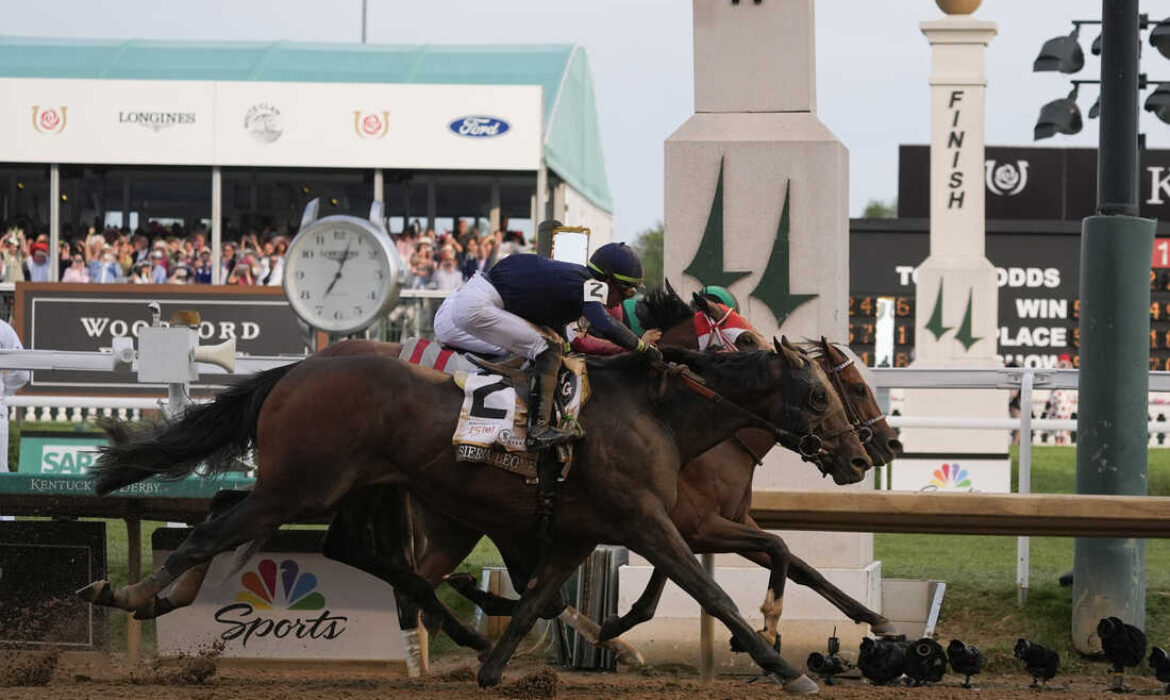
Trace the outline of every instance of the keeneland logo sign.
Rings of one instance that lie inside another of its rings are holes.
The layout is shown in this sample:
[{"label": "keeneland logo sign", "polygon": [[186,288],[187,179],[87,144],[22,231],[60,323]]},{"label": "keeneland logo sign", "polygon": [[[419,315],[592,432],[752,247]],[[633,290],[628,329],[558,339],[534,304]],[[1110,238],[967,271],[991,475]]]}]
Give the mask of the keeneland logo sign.
[{"label": "keeneland logo sign", "polygon": [[388,132],[388,126],[389,110],[367,113],[360,110],[353,110],[353,128],[358,137],[364,139],[382,139]]},{"label": "keeneland logo sign", "polygon": [[32,123],[36,133],[58,135],[65,129],[67,121],[67,106],[55,107],[42,107],[38,105],[32,105]]},{"label": "keeneland logo sign", "polygon": [[252,138],[261,143],[266,144],[271,143],[279,139],[283,132],[283,122],[280,110],[271,104],[262,102],[250,107],[245,116],[243,124],[244,128]]},{"label": "keeneland logo sign", "polygon": [[158,111],[120,111],[118,115],[118,122],[122,124],[132,124],[148,128],[157,133],[162,130],[178,125],[192,125],[196,123],[196,114],[192,112],[180,112],[174,111],[170,112]]},{"label": "keeneland logo sign", "polygon": [[994,194],[1002,196],[1015,196],[1023,191],[1027,185],[1029,162],[1021,159],[1014,162],[1005,162],[997,164],[997,160],[989,159],[985,162],[985,180],[987,189]]},{"label": "keeneland logo sign", "polygon": [[297,639],[334,640],[345,634],[348,617],[334,615],[326,608],[326,597],[317,590],[318,580],[315,574],[300,571],[300,566],[294,559],[286,559],[278,565],[273,559],[262,559],[254,570],[247,571],[240,578],[242,589],[235,596],[236,602],[219,608],[214,614],[215,621],[226,627],[219,636],[224,640],[239,639],[244,648],[254,638],[284,639],[290,637]]}]

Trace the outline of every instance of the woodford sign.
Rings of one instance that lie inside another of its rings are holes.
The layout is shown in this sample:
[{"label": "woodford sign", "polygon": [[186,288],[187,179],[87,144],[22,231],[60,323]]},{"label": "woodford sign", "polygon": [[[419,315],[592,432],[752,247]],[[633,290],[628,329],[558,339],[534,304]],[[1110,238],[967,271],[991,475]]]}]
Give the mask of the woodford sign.
[{"label": "woodford sign", "polygon": [[[199,336],[201,344],[216,344],[235,337],[238,353],[254,355],[303,355],[305,351],[304,335],[280,288],[257,287],[112,284],[17,283],[16,290],[14,324],[27,349],[71,351],[109,351],[113,337],[134,337],[150,323],[147,305],[154,300],[160,304],[164,321],[177,310],[193,310],[200,314]],[[49,371],[35,371],[24,393],[54,394],[71,393],[161,394],[161,386],[139,384],[131,372]]]}]

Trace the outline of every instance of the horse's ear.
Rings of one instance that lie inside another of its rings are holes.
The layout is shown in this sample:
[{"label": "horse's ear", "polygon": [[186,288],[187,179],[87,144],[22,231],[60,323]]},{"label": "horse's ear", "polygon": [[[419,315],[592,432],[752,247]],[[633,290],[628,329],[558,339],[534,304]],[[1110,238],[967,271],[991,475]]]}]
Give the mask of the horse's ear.
[{"label": "horse's ear", "polygon": [[673,287],[668,278],[664,278],[664,285],[669,294],[673,296],[677,297],[679,296]]},{"label": "horse's ear", "polygon": [[774,336],[774,345],[777,351],[788,365],[794,368],[799,368],[804,366],[804,362],[801,352],[788,341],[786,336],[781,336],[781,339],[777,342]]},{"label": "horse's ear", "polygon": [[697,292],[692,293],[693,306],[697,311],[708,312],[710,309],[707,299]]},{"label": "horse's ear", "polygon": [[830,344],[827,340],[825,336],[822,335],[820,338],[820,345],[822,349],[826,356],[832,356],[833,350]]}]

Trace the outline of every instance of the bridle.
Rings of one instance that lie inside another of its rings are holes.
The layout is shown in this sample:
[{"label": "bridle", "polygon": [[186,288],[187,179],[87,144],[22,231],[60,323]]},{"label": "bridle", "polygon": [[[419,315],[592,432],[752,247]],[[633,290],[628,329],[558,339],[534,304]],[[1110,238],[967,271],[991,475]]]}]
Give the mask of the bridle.
[{"label": "bridle", "polygon": [[868,445],[873,438],[872,425],[885,418],[884,414],[880,412],[876,415],[867,419],[862,417],[846,392],[845,387],[840,375],[842,371],[854,364],[854,358],[846,358],[844,361],[826,370],[838,394],[842,399],[847,418],[857,434],[859,441],[864,445]]}]

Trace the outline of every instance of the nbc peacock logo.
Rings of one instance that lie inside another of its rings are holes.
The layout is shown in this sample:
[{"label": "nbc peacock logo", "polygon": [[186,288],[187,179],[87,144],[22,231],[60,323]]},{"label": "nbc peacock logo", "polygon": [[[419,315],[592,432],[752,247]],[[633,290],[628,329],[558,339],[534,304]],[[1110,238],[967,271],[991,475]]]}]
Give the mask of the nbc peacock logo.
[{"label": "nbc peacock logo", "polygon": [[[326,598],[318,589],[317,575],[302,570],[296,560],[286,559],[279,563],[271,559],[262,559],[253,570],[246,571],[240,578],[242,589],[235,594],[234,603],[218,608],[213,619],[228,627],[220,635],[223,640],[239,639],[245,648],[252,639],[272,638],[278,640],[290,638],[298,639],[333,640],[345,633],[348,617],[333,615],[326,607]],[[315,616],[300,616],[295,613],[318,612]]]},{"label": "nbc peacock logo", "polygon": [[973,490],[973,482],[967,470],[958,464],[944,464],[940,467],[935,469],[928,486],[922,490]]},{"label": "nbc peacock logo", "polygon": [[[279,572],[280,593],[286,609],[308,611],[319,610],[325,607],[325,597],[316,590],[318,583],[317,578],[314,574],[306,572],[302,573],[297,562],[289,558],[280,563]],[[244,589],[236,593],[235,600],[251,604],[256,609],[269,610],[278,605],[277,598],[278,569],[275,560],[265,559],[259,562],[256,570],[246,572],[240,577]]]}]

